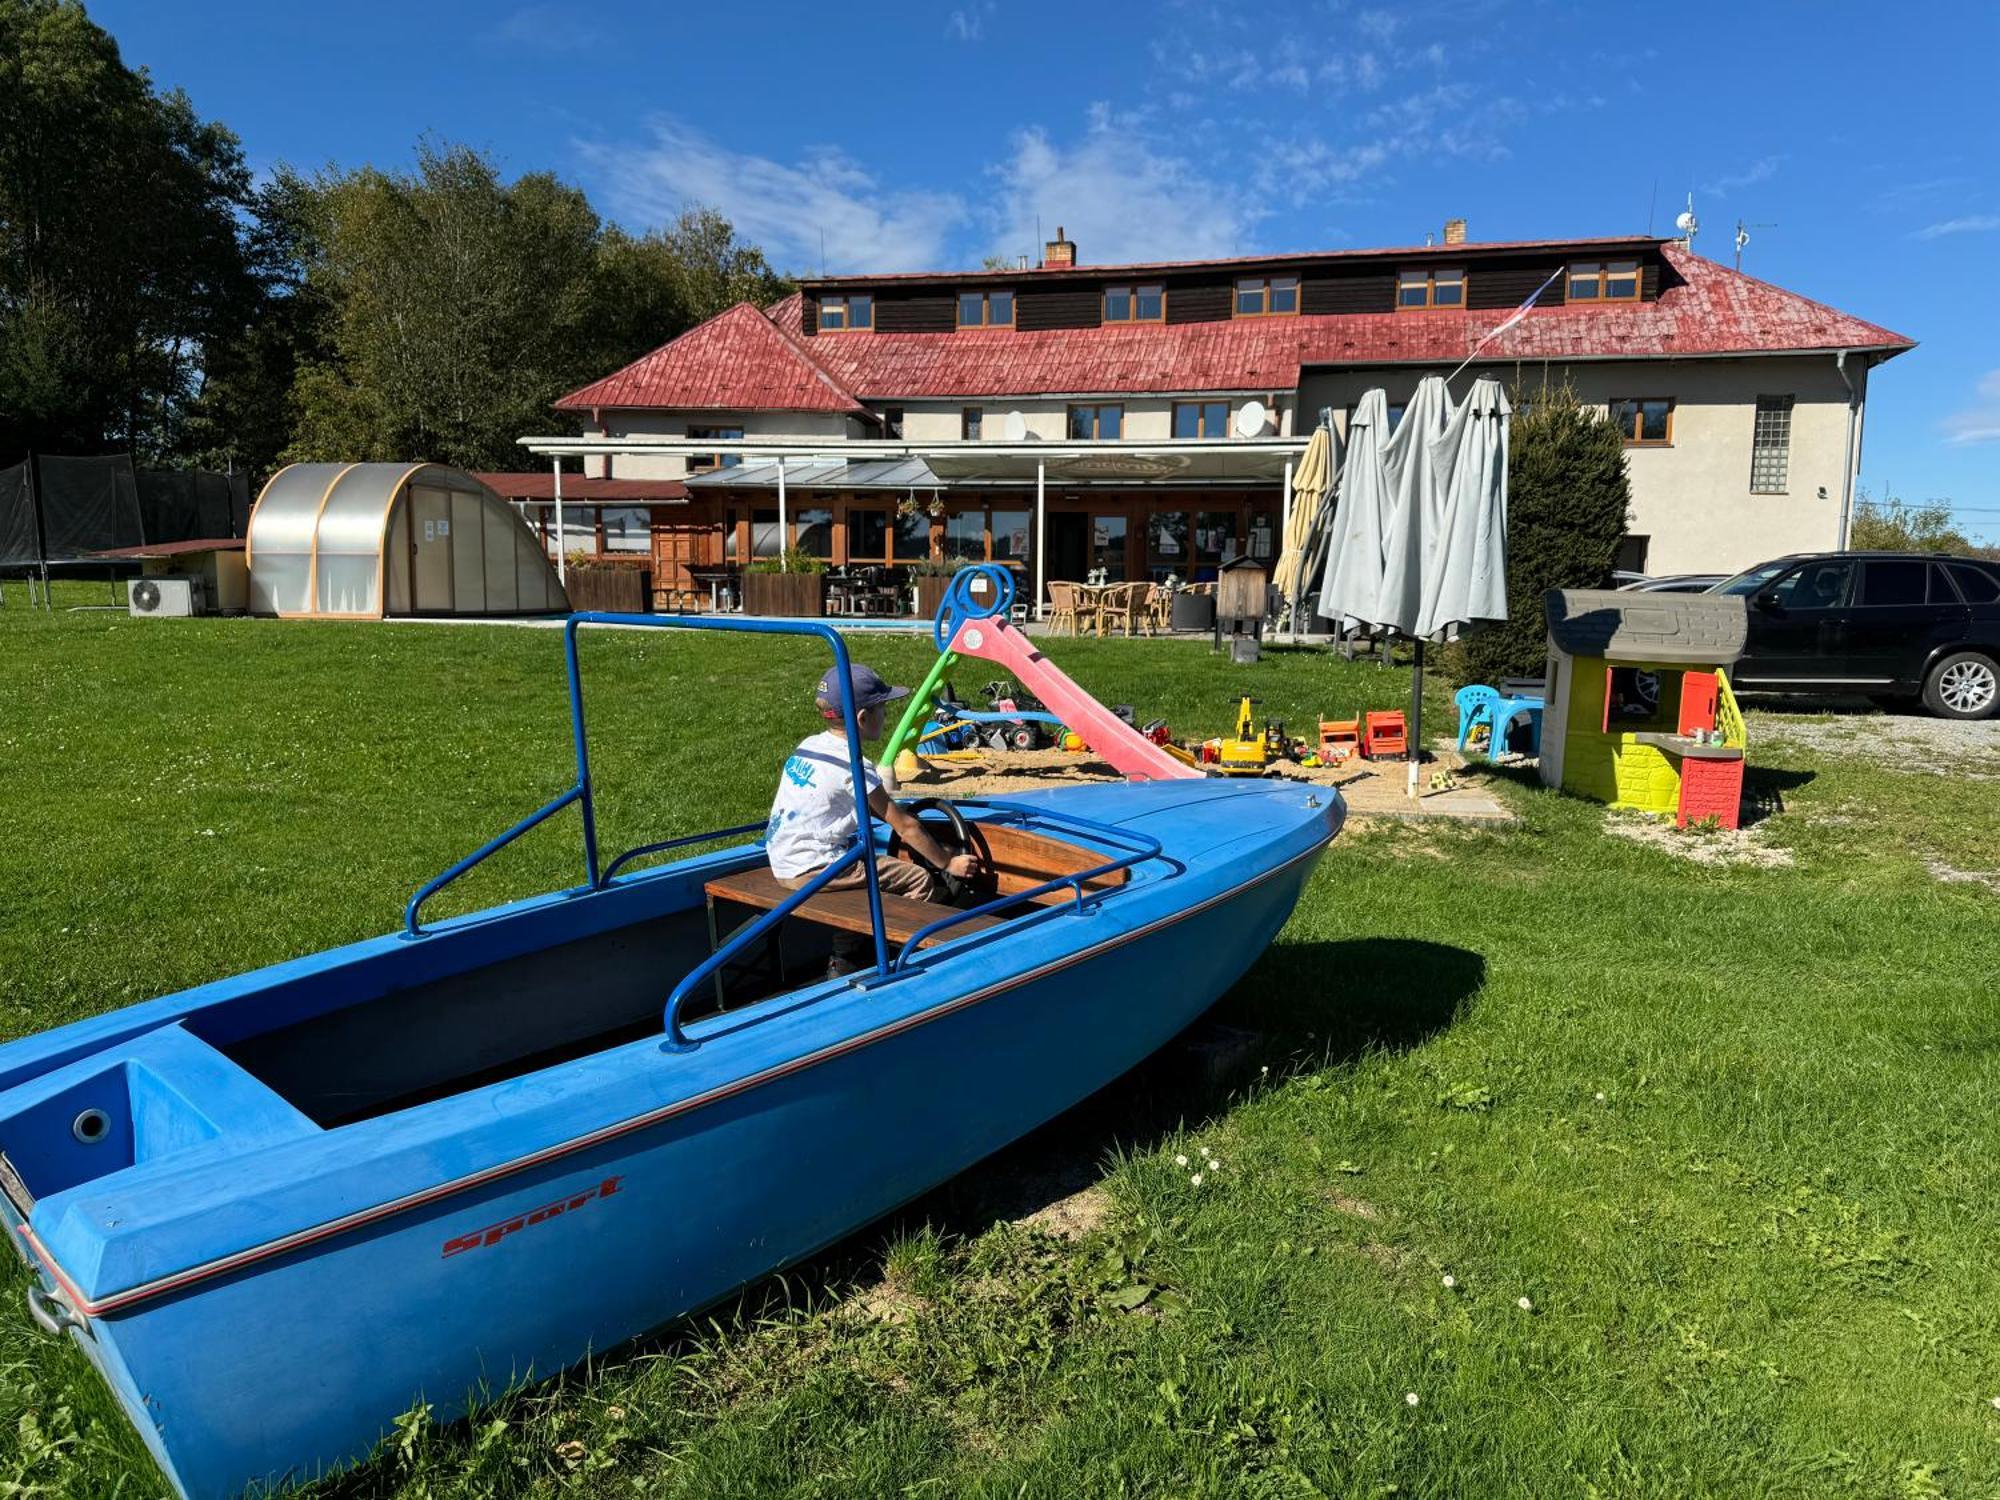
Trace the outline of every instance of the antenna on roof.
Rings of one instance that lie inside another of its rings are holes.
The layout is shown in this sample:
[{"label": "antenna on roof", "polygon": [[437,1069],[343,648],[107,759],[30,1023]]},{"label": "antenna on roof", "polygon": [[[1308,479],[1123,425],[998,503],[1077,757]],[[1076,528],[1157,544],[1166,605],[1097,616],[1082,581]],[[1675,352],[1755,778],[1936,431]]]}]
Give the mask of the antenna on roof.
[{"label": "antenna on roof", "polygon": [[1766,223],[1746,224],[1740,217],[1737,223],[1734,237],[1735,259],[1734,269],[1740,273],[1743,250],[1751,240],[1750,230],[1779,227],[1774,223]]},{"label": "antenna on roof", "polygon": [[826,273],[825,252],[825,235],[823,225],[819,230],[820,254],[819,258],[820,266],[820,278],[824,278]]},{"label": "antenna on roof", "polygon": [[1687,196],[1687,208],[1675,217],[1675,227],[1683,234],[1683,247],[1691,251],[1694,240],[1699,231],[1699,222],[1694,210],[1691,190]]},{"label": "antenna on roof", "polygon": [[1653,236],[1657,201],[1658,178],[1654,177],[1650,194],[1646,234],[1649,238]]}]

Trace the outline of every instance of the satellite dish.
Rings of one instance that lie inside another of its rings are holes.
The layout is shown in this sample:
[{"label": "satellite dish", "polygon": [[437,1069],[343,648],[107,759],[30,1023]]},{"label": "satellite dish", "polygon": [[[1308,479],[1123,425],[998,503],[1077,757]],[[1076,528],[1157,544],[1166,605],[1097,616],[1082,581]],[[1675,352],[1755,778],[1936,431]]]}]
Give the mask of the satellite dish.
[{"label": "satellite dish", "polygon": [[1685,210],[1676,216],[1675,224],[1677,229],[1686,234],[1697,226],[1697,219],[1691,210]]},{"label": "satellite dish", "polygon": [[1235,419],[1235,426],[1238,436],[1248,438],[1259,437],[1266,432],[1269,422],[1269,413],[1263,403],[1253,400],[1242,405]]},{"label": "satellite dish", "polygon": [[1002,433],[1005,440],[1011,442],[1020,442],[1028,440],[1031,436],[1025,416],[1018,409],[1007,413],[1002,422]]}]

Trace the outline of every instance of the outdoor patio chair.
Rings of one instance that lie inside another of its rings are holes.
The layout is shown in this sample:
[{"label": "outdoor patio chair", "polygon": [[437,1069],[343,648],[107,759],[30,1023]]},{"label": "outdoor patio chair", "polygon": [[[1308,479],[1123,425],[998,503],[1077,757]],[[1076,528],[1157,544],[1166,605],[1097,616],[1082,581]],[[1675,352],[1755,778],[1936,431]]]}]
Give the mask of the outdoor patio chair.
[{"label": "outdoor patio chair", "polygon": [[1174,592],[1165,586],[1157,583],[1150,586],[1148,598],[1149,624],[1155,634],[1165,634],[1171,632]]},{"label": "outdoor patio chair", "polygon": [[1050,634],[1067,633],[1074,635],[1076,631],[1076,619],[1074,594],[1071,586],[1064,582],[1052,581],[1047,584],[1050,606],[1047,627]]},{"label": "outdoor patio chair", "polygon": [[1101,606],[1102,614],[1099,626],[1100,635],[1108,626],[1117,625],[1126,638],[1131,638],[1135,623],[1143,630],[1150,628],[1147,615],[1149,583],[1110,584],[1103,590]]}]

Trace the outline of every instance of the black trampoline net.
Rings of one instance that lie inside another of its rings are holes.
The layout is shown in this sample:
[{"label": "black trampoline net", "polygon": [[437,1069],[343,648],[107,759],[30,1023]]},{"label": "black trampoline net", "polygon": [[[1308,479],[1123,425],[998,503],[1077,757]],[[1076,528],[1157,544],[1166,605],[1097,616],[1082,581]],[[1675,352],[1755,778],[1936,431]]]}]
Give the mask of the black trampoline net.
[{"label": "black trampoline net", "polygon": [[52,561],[82,558],[99,551],[137,546],[148,540],[144,531],[134,470],[127,455],[100,457],[38,457],[35,461],[46,558]]},{"label": "black trampoline net", "polygon": [[0,566],[34,564],[41,560],[27,461],[0,470]]}]

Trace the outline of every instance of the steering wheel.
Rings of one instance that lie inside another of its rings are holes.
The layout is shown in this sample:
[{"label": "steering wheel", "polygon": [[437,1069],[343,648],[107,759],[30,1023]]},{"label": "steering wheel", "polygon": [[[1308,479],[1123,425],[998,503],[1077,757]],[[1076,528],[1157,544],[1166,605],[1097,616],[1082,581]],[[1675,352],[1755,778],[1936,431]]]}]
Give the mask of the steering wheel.
[{"label": "steering wheel", "polygon": [[947,649],[960,624],[966,620],[996,616],[1006,619],[1015,596],[1015,580],[1011,569],[999,564],[980,564],[963,568],[954,574],[934,619],[934,639],[940,653]]},{"label": "steering wheel", "polygon": [[[900,805],[916,816],[929,809],[941,812],[950,828],[950,838],[944,841],[948,857],[977,852],[967,821],[951,800],[934,797],[907,800]],[[974,882],[933,865],[913,848],[907,848],[900,836],[892,827],[888,843],[889,857],[895,857],[907,849],[911,861],[936,876],[944,886],[948,903],[958,904],[966,895],[977,892]]]}]

